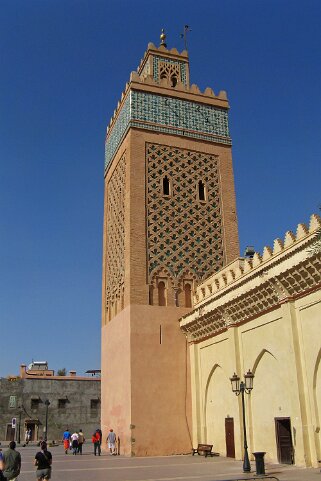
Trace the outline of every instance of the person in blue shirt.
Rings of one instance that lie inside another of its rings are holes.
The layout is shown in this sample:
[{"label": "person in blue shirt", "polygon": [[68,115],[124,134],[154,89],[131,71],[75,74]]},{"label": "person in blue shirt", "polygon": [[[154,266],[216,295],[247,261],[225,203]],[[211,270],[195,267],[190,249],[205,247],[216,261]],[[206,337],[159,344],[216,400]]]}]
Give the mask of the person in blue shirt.
[{"label": "person in blue shirt", "polygon": [[1,447],[0,449],[0,481],[3,480],[5,480],[5,477],[4,479],[2,468],[3,470],[3,455]]},{"label": "person in blue shirt", "polygon": [[70,442],[71,434],[68,428],[64,431],[62,440],[64,445],[65,454],[68,454],[68,450],[70,446]]}]

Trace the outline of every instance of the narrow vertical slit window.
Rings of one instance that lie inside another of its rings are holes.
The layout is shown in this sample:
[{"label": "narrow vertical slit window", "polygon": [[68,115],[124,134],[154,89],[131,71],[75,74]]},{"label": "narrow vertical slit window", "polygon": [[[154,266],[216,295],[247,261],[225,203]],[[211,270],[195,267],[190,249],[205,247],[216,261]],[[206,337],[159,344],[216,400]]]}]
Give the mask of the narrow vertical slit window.
[{"label": "narrow vertical slit window", "polygon": [[149,305],[153,305],[153,287],[151,284],[149,287]]},{"label": "narrow vertical slit window", "polygon": [[170,194],[170,184],[169,180],[167,176],[166,175],[163,179],[163,195],[169,196]]},{"label": "narrow vertical slit window", "polygon": [[124,307],[124,287],[121,292],[121,308],[123,311]]},{"label": "narrow vertical slit window", "polygon": [[184,285],[185,297],[185,307],[192,307],[191,290],[191,284],[187,283]]},{"label": "narrow vertical slit window", "polygon": [[200,201],[206,201],[206,195],[205,184],[200,180],[198,184],[198,197]]},{"label": "narrow vertical slit window", "polygon": [[159,306],[165,306],[166,304],[165,283],[162,281],[161,280],[158,284],[158,302]]},{"label": "narrow vertical slit window", "polygon": [[160,325],[159,336],[159,340],[161,346],[162,343],[162,326]]},{"label": "narrow vertical slit window", "polygon": [[171,86],[174,87],[177,85],[177,79],[176,75],[172,75],[171,78]]}]

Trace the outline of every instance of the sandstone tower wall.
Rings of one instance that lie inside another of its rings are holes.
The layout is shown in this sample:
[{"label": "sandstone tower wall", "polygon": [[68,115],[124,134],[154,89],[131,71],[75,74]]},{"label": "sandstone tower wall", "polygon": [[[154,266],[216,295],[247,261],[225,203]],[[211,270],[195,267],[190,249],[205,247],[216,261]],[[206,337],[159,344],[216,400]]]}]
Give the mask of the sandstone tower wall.
[{"label": "sandstone tower wall", "polygon": [[191,450],[191,415],[189,363],[185,337],[180,330],[178,319],[191,311],[193,304],[192,294],[201,281],[238,257],[239,251],[230,137],[228,127],[228,104],[225,91],[216,96],[210,88],[203,93],[189,81],[189,62],[187,52],[178,53],[176,49],[168,50],[163,44],[159,49],[150,43],[137,72],[132,73],[108,127],[106,141],[104,235],[102,306],[102,424],[104,433],[112,426],[120,437],[122,453],[135,456],[184,453]]}]

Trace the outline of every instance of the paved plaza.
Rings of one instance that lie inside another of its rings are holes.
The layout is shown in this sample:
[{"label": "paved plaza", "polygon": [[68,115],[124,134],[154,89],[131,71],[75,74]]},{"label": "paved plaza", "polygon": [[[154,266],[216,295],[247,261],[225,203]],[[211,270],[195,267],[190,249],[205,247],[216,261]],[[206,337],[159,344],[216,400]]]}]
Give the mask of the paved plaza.
[{"label": "paved plaza", "polygon": [[[65,455],[62,446],[50,448],[53,456],[53,466],[52,481],[59,481],[177,481],[187,480],[192,481],[213,481],[251,477],[255,476],[255,463],[251,462],[253,472],[246,476],[242,471],[242,462],[231,459],[220,457],[207,458],[189,455],[183,456],[135,458],[128,458],[121,456],[111,456],[105,453],[98,457],[93,455],[91,444],[86,444],[83,455],[74,456],[71,454]],[[321,481],[320,469],[307,469],[281,465],[266,465],[266,475],[274,476],[281,480],[298,481]],[[35,470],[33,463],[35,454],[39,448],[32,446],[17,449],[22,453],[22,471],[18,481],[31,481],[36,479]]]}]

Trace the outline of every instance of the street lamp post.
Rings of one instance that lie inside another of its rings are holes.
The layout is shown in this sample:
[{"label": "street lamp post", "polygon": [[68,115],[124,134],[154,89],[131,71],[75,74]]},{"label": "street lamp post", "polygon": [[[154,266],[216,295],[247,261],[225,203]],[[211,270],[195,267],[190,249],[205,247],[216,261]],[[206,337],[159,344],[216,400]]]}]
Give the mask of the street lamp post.
[{"label": "street lamp post", "polygon": [[244,376],[244,382],[240,380],[236,373],[230,378],[231,384],[232,386],[232,390],[238,397],[241,393],[242,405],[243,424],[244,444],[244,453],[243,468],[243,472],[251,472],[251,467],[248,454],[247,436],[246,429],[245,405],[244,398],[244,393],[250,394],[253,388],[253,384],[254,374],[249,370]]},{"label": "street lamp post", "polygon": [[22,410],[22,406],[19,406],[19,416],[18,433],[18,444],[22,443],[21,442],[21,426]]},{"label": "street lamp post", "polygon": [[47,432],[48,434],[48,408],[50,404],[50,401],[49,400],[45,400],[44,405],[45,403],[46,409],[45,426],[45,441],[47,441],[48,437]]}]

